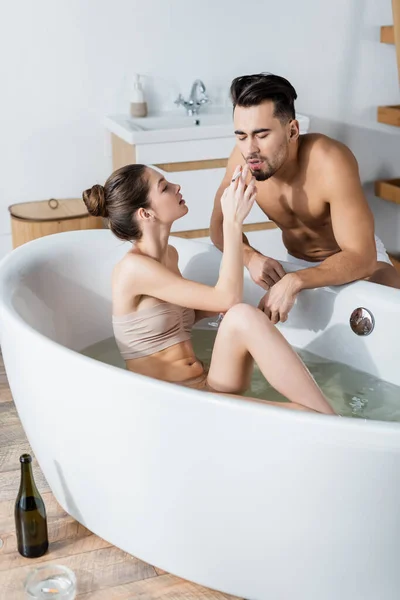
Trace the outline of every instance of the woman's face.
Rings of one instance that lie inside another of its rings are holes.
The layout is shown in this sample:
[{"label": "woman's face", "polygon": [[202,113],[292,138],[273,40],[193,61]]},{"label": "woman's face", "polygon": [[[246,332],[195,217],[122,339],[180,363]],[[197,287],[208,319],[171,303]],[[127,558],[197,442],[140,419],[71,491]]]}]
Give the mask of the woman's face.
[{"label": "woman's face", "polygon": [[151,208],[157,220],[166,224],[171,223],[188,213],[188,209],[180,191],[180,186],[167,181],[162,174],[152,168],[148,168],[149,196]]}]

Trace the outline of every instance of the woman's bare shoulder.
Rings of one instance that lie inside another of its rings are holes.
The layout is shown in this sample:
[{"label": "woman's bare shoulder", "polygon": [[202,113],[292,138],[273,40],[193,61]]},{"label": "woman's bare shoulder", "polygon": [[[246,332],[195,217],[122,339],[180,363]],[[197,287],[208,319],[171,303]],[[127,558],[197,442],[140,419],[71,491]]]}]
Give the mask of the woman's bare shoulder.
[{"label": "woman's bare shoulder", "polygon": [[139,252],[129,251],[114,267],[112,276],[114,284],[121,280],[125,283],[129,283],[133,279],[138,277],[143,268],[147,270],[158,267],[158,262],[154,260],[154,259]]}]

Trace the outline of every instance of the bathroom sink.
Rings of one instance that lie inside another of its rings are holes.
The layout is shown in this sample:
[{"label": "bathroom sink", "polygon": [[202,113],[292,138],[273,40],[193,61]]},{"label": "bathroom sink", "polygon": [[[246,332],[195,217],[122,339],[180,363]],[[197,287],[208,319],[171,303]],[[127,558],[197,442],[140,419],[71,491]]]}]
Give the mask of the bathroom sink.
[{"label": "bathroom sink", "polygon": [[[222,108],[201,112],[197,115],[188,116],[180,111],[172,111],[156,114],[143,118],[132,118],[126,115],[107,116],[105,124],[108,130],[130,144],[134,145],[139,144],[181,141],[204,139],[234,137],[232,110]],[[307,131],[309,123],[309,118],[298,114],[301,132]]]},{"label": "bathroom sink", "polygon": [[149,131],[153,130],[176,129],[192,127],[201,127],[201,128],[218,125],[231,125],[232,122],[231,113],[220,113],[212,114],[206,113],[190,116],[183,115],[179,116],[174,114],[165,116],[165,115],[149,117],[142,119],[130,119],[130,124],[134,130],[140,130]]}]

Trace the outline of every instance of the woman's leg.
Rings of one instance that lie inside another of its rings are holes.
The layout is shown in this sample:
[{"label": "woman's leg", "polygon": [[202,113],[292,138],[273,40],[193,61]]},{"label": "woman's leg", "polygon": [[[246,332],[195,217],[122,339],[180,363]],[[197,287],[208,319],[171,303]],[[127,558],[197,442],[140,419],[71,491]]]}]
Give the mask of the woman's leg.
[{"label": "woman's leg", "polygon": [[220,324],[213,351],[208,380],[210,386],[218,392],[229,393],[239,393],[245,391],[250,385],[254,359],[264,376],[273,387],[291,401],[325,414],[335,414],[318,386],[302,361],[283,336],[262,311],[246,304],[238,304],[229,310]]}]

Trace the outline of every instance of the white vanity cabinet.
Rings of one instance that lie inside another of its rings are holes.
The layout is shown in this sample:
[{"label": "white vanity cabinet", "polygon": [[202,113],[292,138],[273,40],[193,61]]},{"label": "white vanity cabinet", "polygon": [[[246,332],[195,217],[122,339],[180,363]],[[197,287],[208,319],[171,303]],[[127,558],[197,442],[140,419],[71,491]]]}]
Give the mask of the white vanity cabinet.
[{"label": "white vanity cabinet", "polygon": [[[208,230],[215,194],[224,176],[227,160],[234,146],[235,140],[233,135],[221,138],[172,141],[157,143],[137,143],[132,146],[113,133],[112,137],[113,157],[113,165],[114,169],[133,162],[151,165],[162,173],[167,180],[181,185],[181,192],[187,204],[189,211],[185,216],[174,223],[172,228],[172,232],[192,232],[203,229]],[[262,220],[259,215],[256,220]]]}]

